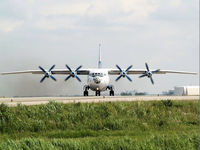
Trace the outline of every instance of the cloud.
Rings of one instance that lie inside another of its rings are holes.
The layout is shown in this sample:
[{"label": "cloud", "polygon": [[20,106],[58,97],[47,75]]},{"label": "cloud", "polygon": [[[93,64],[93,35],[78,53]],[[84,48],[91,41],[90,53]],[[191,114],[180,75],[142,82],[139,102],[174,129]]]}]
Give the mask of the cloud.
[{"label": "cloud", "polygon": [[15,20],[8,20],[10,19],[6,20],[8,19],[5,20],[1,19],[0,22],[0,31],[7,32],[11,32],[18,28],[19,27],[24,24],[24,21],[20,20],[19,21]]},{"label": "cloud", "polygon": [[79,1],[81,2],[74,1],[76,2],[68,2],[64,1],[58,2],[53,2],[46,5],[43,4],[38,11],[42,20],[41,22],[37,23],[37,27],[39,27],[42,29],[47,29],[52,30],[59,29],[62,27],[70,28],[70,29],[74,26],[78,27],[85,26],[84,20],[94,22],[86,25],[92,25],[92,24],[96,25],[95,22],[100,20],[102,25],[111,26],[119,26],[119,24],[141,23],[145,23],[148,19],[151,13],[155,12],[159,5],[159,1],[157,0],[150,1],[146,0],[108,0],[110,1],[104,0],[99,1],[97,0],[86,2]]},{"label": "cloud", "polygon": [[124,0],[126,1],[121,1],[121,13],[125,15],[117,17],[116,17],[114,21],[114,22],[123,23],[135,23],[135,24],[143,22],[143,23],[147,21],[149,16],[156,11],[159,6],[159,1],[155,0],[151,1],[145,0]]},{"label": "cloud", "polygon": [[[38,29],[43,30],[52,30],[67,29],[69,30],[77,28],[84,29],[88,29],[92,27],[104,27],[108,29],[114,30],[119,29],[123,29],[130,28],[126,25],[139,25],[148,23],[152,16],[154,14],[160,9],[163,2],[160,0],[108,0],[89,0],[83,1],[79,0],[73,1],[66,1],[62,0],[58,1],[53,0],[47,1],[45,0],[40,2],[35,0],[23,1],[19,4],[15,0],[15,9],[13,9],[14,5],[10,0],[8,0],[9,8],[5,9],[6,3],[5,6],[0,7],[5,11],[1,14],[9,14],[9,18],[16,18],[25,20],[25,21],[29,27]],[[168,2],[164,2],[170,6],[172,5],[177,7],[181,4],[181,0],[171,0]],[[15,27],[13,23],[14,28],[5,28],[4,24],[4,30],[8,31],[12,31]],[[17,23],[16,26],[20,26]]]},{"label": "cloud", "polygon": [[172,7],[178,7],[182,4],[182,0],[170,0],[169,3]]},{"label": "cloud", "polygon": [[66,3],[53,3],[55,4],[51,4],[43,7],[41,11],[41,15],[46,16],[52,16],[69,15],[77,15],[81,16],[84,15],[87,10],[89,6],[89,4],[87,3],[68,3],[70,4]]},{"label": "cloud", "polygon": [[55,19],[46,19],[38,20],[38,22],[36,22],[36,27],[40,28],[39,29],[45,30],[49,30],[64,29],[73,29],[75,28],[72,21],[73,20],[63,19],[53,18]]},{"label": "cloud", "polygon": [[[26,1],[24,0],[20,0],[20,2],[8,0],[8,3],[5,2],[0,6],[1,10],[0,9],[1,16],[6,15],[8,18],[15,19],[17,18],[25,21],[30,28],[35,28],[41,30],[50,30],[69,29],[69,30],[77,28],[84,29],[88,29],[92,27],[104,27],[108,29],[115,30],[119,29],[126,30],[131,28],[126,25],[144,25],[149,23],[149,21],[155,20],[159,20],[162,18],[177,16],[178,15],[171,15],[174,10],[179,10],[177,13],[184,17],[188,13],[184,13],[185,8],[187,8],[185,3],[181,0],[171,0],[167,1],[155,0],[108,0],[88,0],[84,1],[80,0],[71,1],[59,0],[61,1],[51,0],[46,0],[42,1],[30,0]],[[10,23],[4,23],[1,26],[2,30],[7,32],[12,31],[18,27],[23,23],[21,22],[15,22],[9,26]],[[173,7],[173,11],[169,9]],[[183,8],[183,3],[185,5]]]},{"label": "cloud", "polygon": [[30,4],[34,4],[35,2],[35,0],[28,0],[28,1]]}]

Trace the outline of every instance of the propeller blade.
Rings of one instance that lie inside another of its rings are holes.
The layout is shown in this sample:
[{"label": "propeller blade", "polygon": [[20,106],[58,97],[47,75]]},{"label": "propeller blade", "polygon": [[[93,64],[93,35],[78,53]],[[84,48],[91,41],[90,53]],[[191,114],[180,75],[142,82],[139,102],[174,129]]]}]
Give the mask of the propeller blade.
[{"label": "propeller blade", "polygon": [[151,76],[150,79],[152,83],[153,85],[154,83],[153,78]]},{"label": "propeller blade", "polygon": [[132,81],[132,80],[127,74],[126,77],[131,83]]},{"label": "propeller blade", "polygon": [[76,79],[80,82],[81,82],[81,79],[76,75],[75,74]]},{"label": "propeller blade", "polygon": [[149,73],[149,68],[147,63],[145,63],[146,68]]},{"label": "propeller blade", "polygon": [[115,81],[118,81],[122,76],[121,74]]},{"label": "propeller blade", "polygon": [[45,75],[40,81],[41,84],[47,77],[51,77],[55,82],[56,80],[54,76],[53,78],[53,74],[52,76],[51,72],[55,67],[55,65],[53,65],[49,70],[48,72],[40,66],[39,67],[42,71],[42,73],[43,71]]},{"label": "propeller blade", "polygon": [[50,75],[51,78],[55,81],[56,81],[56,78],[52,75]]},{"label": "propeller blade", "polygon": [[46,78],[46,76],[44,76],[40,81],[41,84]]},{"label": "propeller blade", "polygon": [[142,78],[147,76],[148,75],[144,74],[140,76],[138,77],[141,78]]},{"label": "propeller blade", "polygon": [[70,79],[71,77],[71,75],[70,75],[64,80],[66,81]]},{"label": "propeller blade", "polygon": [[121,68],[117,65],[115,66],[118,68],[120,72],[123,72]]},{"label": "propeller blade", "polygon": [[126,70],[125,72],[128,72],[133,66],[131,64]]},{"label": "propeller blade", "polygon": [[151,72],[154,73],[160,72],[160,69],[158,69],[154,71]]},{"label": "propeller blade", "polygon": [[74,71],[76,72],[81,68],[83,67],[81,66],[80,66]]},{"label": "propeller blade", "polygon": [[65,80],[66,82],[69,78],[73,77],[74,78],[75,77],[80,83],[81,81],[81,80],[77,75],[77,71],[81,69],[79,68],[82,68],[81,64],[74,72],[73,72],[70,67],[66,64],[66,66],[70,72],[70,74]]},{"label": "propeller blade", "polygon": [[50,73],[55,67],[55,65],[53,65],[49,70]]},{"label": "propeller blade", "polygon": [[40,65],[39,67],[45,74],[46,72]]},{"label": "propeller blade", "polygon": [[70,72],[72,72],[71,68],[67,65],[66,66]]}]

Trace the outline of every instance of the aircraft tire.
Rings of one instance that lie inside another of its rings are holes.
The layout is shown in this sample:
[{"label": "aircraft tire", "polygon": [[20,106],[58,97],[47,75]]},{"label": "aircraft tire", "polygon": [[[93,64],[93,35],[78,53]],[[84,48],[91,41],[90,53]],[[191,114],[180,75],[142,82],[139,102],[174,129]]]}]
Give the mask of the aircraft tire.
[{"label": "aircraft tire", "polygon": [[96,91],[96,96],[101,96],[101,95],[100,91]]},{"label": "aircraft tire", "polygon": [[88,96],[88,91],[84,91],[84,96]]},{"label": "aircraft tire", "polygon": [[114,96],[114,91],[112,89],[110,92],[110,96]]}]

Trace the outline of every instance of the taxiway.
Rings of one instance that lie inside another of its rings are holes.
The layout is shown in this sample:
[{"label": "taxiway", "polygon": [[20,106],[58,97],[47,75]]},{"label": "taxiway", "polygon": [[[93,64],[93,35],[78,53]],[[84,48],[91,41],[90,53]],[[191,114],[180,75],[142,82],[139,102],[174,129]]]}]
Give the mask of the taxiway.
[{"label": "taxiway", "polygon": [[17,106],[17,104],[30,105],[37,105],[49,103],[51,101],[53,101],[63,103],[90,103],[107,102],[112,102],[119,101],[123,102],[134,101],[147,101],[170,100],[198,100],[200,99],[199,96],[116,96],[112,97],[108,96],[101,96],[99,97],[93,96],[89,97],[35,97],[9,98],[0,98],[0,104],[3,103],[9,106]]}]

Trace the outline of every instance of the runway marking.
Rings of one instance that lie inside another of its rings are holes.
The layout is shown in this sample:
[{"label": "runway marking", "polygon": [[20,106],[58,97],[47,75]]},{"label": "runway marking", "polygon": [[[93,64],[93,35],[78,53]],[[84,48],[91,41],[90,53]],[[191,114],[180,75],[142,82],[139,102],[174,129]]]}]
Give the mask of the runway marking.
[{"label": "runway marking", "polygon": [[17,104],[28,105],[37,105],[49,103],[51,101],[53,101],[63,103],[90,103],[109,102],[121,102],[140,101],[145,101],[170,100],[199,100],[199,96],[117,96],[113,97],[107,96],[102,96],[98,97],[94,96],[89,96],[91,97],[31,97],[13,98],[0,98],[0,104],[3,103],[9,106],[17,106]]}]

